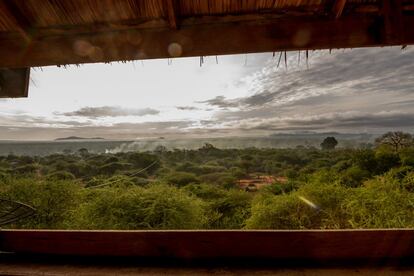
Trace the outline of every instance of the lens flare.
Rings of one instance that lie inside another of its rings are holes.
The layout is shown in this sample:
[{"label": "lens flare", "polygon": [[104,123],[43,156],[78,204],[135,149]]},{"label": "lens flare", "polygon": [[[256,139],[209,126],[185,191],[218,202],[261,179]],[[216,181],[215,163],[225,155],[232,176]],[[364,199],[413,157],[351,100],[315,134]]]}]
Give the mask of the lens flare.
[{"label": "lens flare", "polygon": [[316,210],[319,210],[320,209],[319,206],[318,206],[309,200],[302,196],[299,196],[299,199],[303,201],[306,204],[312,208]]},{"label": "lens flare", "polygon": [[178,57],[182,55],[183,51],[183,50],[182,46],[178,43],[174,42],[174,43],[169,44],[168,48],[168,52],[171,57]]}]

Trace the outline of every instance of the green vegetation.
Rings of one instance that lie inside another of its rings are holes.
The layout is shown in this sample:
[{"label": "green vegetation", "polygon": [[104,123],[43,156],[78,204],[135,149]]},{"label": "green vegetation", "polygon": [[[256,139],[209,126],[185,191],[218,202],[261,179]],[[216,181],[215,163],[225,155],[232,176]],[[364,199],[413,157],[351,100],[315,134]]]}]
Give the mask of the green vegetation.
[{"label": "green vegetation", "polygon": [[333,149],[337,146],[338,142],[335,137],[328,137],[324,139],[324,141],[320,144],[321,148],[325,150],[329,150]]},{"label": "green vegetation", "polygon": [[[150,152],[127,152],[99,154],[90,153],[87,149],[69,150],[62,154],[55,154],[39,157],[9,155],[0,157],[0,197],[15,200],[29,204],[36,208],[36,214],[7,227],[20,228],[107,229],[317,229],[414,227],[414,147],[412,138],[408,133],[386,133],[377,140],[375,149],[356,149],[334,148],[338,143],[334,137],[329,137],[320,145],[324,150],[302,147],[291,149],[219,149],[208,143],[197,150],[169,150],[159,147]],[[247,188],[241,185],[247,183]]]}]

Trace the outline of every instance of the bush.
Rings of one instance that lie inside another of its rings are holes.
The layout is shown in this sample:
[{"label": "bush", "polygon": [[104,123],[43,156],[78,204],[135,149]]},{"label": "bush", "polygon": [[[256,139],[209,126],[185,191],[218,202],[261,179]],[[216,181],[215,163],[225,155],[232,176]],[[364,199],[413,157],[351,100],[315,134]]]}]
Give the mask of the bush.
[{"label": "bush", "polygon": [[36,210],[35,215],[20,221],[9,227],[14,228],[39,228],[56,229],[64,227],[64,222],[70,212],[77,205],[79,198],[79,186],[69,181],[34,181],[33,179],[25,178],[18,179],[12,179],[7,183],[3,184],[0,197],[21,202],[33,206]]},{"label": "bush", "polygon": [[[251,217],[247,221],[246,228],[251,229],[336,229],[349,227],[348,226],[346,213],[342,211],[341,206],[347,194],[347,189],[338,185],[330,184],[312,183],[302,187],[297,191],[287,194],[279,195],[275,196],[262,194],[253,200]],[[313,206],[308,205],[305,201],[312,202]]]},{"label": "bush", "polygon": [[63,171],[57,171],[52,173],[47,176],[47,179],[52,180],[74,180],[75,178],[75,176],[69,172]]},{"label": "bush", "polygon": [[348,197],[344,203],[344,210],[349,216],[349,222],[352,228],[391,228],[414,227],[414,194],[401,189],[399,181],[389,176],[391,175],[386,175],[367,182],[365,187],[358,188]]},{"label": "bush", "polygon": [[7,179],[11,178],[10,177],[10,173],[9,175],[6,171],[0,170],[0,182],[7,181]]},{"label": "bush", "polygon": [[353,164],[354,162],[354,167],[356,167],[362,170],[370,172],[370,174],[374,174],[377,170],[378,165],[374,150],[364,149],[366,150],[359,150],[354,153],[352,159]]},{"label": "bush", "polygon": [[401,160],[402,165],[405,166],[410,166],[414,167],[414,147],[409,147],[411,148],[406,148],[401,151],[399,155]]},{"label": "bush", "polygon": [[402,184],[403,188],[409,192],[414,193],[414,171],[411,171],[406,175],[402,181]]},{"label": "bush", "polygon": [[203,203],[205,215],[206,218],[203,227],[209,229],[239,229],[243,227],[247,218],[250,216],[250,209],[252,196],[248,193],[243,191],[232,189],[234,190],[229,190],[216,186],[205,184],[190,184],[183,188],[185,190],[201,199]]},{"label": "bush", "polygon": [[207,174],[200,176],[200,180],[205,183],[207,183],[220,186],[226,188],[232,188],[236,187],[236,183],[237,179],[230,174],[228,173],[209,173],[211,174]]},{"label": "bush", "polygon": [[87,191],[85,195],[88,199],[81,204],[79,208],[73,211],[73,215],[72,222],[67,223],[69,227],[83,228],[88,229],[195,229],[200,227],[203,222],[203,214],[200,200],[191,196],[183,191],[167,185],[156,184],[148,186],[148,188],[136,187],[132,187],[119,189],[105,188]]},{"label": "bush", "polygon": [[299,182],[295,182],[295,181],[290,180],[286,183],[279,183],[277,182],[272,184],[268,186],[263,187],[263,188],[261,191],[261,192],[268,193],[275,195],[286,194],[284,193],[289,193],[295,190],[300,186]]},{"label": "bush", "polygon": [[27,175],[35,173],[39,168],[36,164],[27,164],[29,165],[24,165],[17,167],[13,170],[13,174],[18,175]]},{"label": "bush", "polygon": [[160,166],[160,162],[157,156],[152,154],[145,153],[131,152],[130,152],[125,154],[125,159],[126,157],[127,162],[133,164],[134,168],[139,169],[141,169],[148,168],[144,171],[149,174],[152,174],[156,172]]},{"label": "bush", "polygon": [[117,175],[110,177],[109,177],[101,175],[99,176],[93,177],[93,178],[86,182],[85,187],[87,188],[91,188],[95,186],[110,187],[115,188],[113,187],[117,187],[119,188],[133,186],[136,184],[133,177],[131,177],[123,175]]},{"label": "bush", "polygon": [[182,172],[175,172],[170,174],[165,177],[165,181],[170,184],[176,185],[176,186],[180,187],[193,183],[198,183],[200,182],[196,175],[192,173]]},{"label": "bush", "polygon": [[250,195],[246,192],[237,190],[230,190],[228,191],[223,191],[220,196],[212,200],[207,201],[207,204],[205,208],[206,212],[206,228],[217,229],[238,229],[243,228],[246,220],[250,215],[250,203],[251,199]]},{"label": "bush", "polygon": [[377,174],[381,174],[386,172],[392,168],[400,165],[400,159],[397,153],[390,151],[382,151],[378,150],[375,155],[378,163]]},{"label": "bush", "polygon": [[261,195],[257,197],[253,200],[251,212],[251,217],[246,220],[246,229],[302,229],[307,228],[308,214],[306,213],[312,214],[313,211],[310,210],[300,202],[299,198],[291,193],[287,195],[284,195],[265,197]]},{"label": "bush", "polygon": [[358,187],[362,185],[363,181],[369,178],[370,177],[370,173],[368,171],[364,170],[359,167],[354,166],[349,168],[346,171],[341,174],[340,181],[341,184],[347,187]]},{"label": "bush", "polygon": [[131,168],[131,164],[127,163],[113,162],[112,163],[108,163],[99,167],[99,173],[103,175],[112,175],[119,171]]}]

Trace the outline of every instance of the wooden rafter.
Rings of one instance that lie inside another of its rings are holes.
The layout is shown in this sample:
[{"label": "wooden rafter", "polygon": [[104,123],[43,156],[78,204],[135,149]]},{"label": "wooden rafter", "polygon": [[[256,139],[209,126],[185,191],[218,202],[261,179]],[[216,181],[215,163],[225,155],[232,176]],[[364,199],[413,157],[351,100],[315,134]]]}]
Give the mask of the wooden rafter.
[{"label": "wooden rafter", "polygon": [[21,12],[19,8],[14,1],[1,1],[0,4],[0,8],[9,16],[11,20],[15,25],[15,27],[20,34],[24,39],[27,42],[31,41],[31,37],[27,31],[30,27],[30,23],[27,19]]},{"label": "wooden rafter", "polygon": [[332,8],[332,13],[335,19],[341,17],[343,11],[347,1],[345,0],[335,0],[334,4]]},{"label": "wooden rafter", "polygon": [[173,0],[164,0],[164,7],[167,13],[168,22],[171,28],[173,29],[177,29],[178,24],[177,23],[177,18],[175,5],[175,1]]}]

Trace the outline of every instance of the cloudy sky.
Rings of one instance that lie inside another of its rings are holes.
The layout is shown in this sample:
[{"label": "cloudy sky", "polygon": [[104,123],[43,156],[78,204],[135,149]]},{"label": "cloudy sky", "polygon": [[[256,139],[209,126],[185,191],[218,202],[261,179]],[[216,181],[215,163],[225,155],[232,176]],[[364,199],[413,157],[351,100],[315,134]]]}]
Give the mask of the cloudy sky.
[{"label": "cloudy sky", "polygon": [[32,70],[29,99],[0,99],[0,139],[43,140],[69,136],[100,137],[111,139],[136,139],[148,137],[207,137],[245,135],[266,135],[279,132],[301,132],[306,131],[323,132],[332,131],[357,133],[362,132],[380,133],[391,130],[414,132],[414,47],[403,50],[394,48],[353,49],[309,52],[308,66],[303,51],[299,60],[297,52],[287,53],[287,69],[283,57],[278,68],[279,54],[274,57],[271,53],[213,57],[204,58],[204,64],[200,67],[200,58],[183,58],[171,60],[155,60],[131,63],[93,64],[63,68],[47,67]]}]

